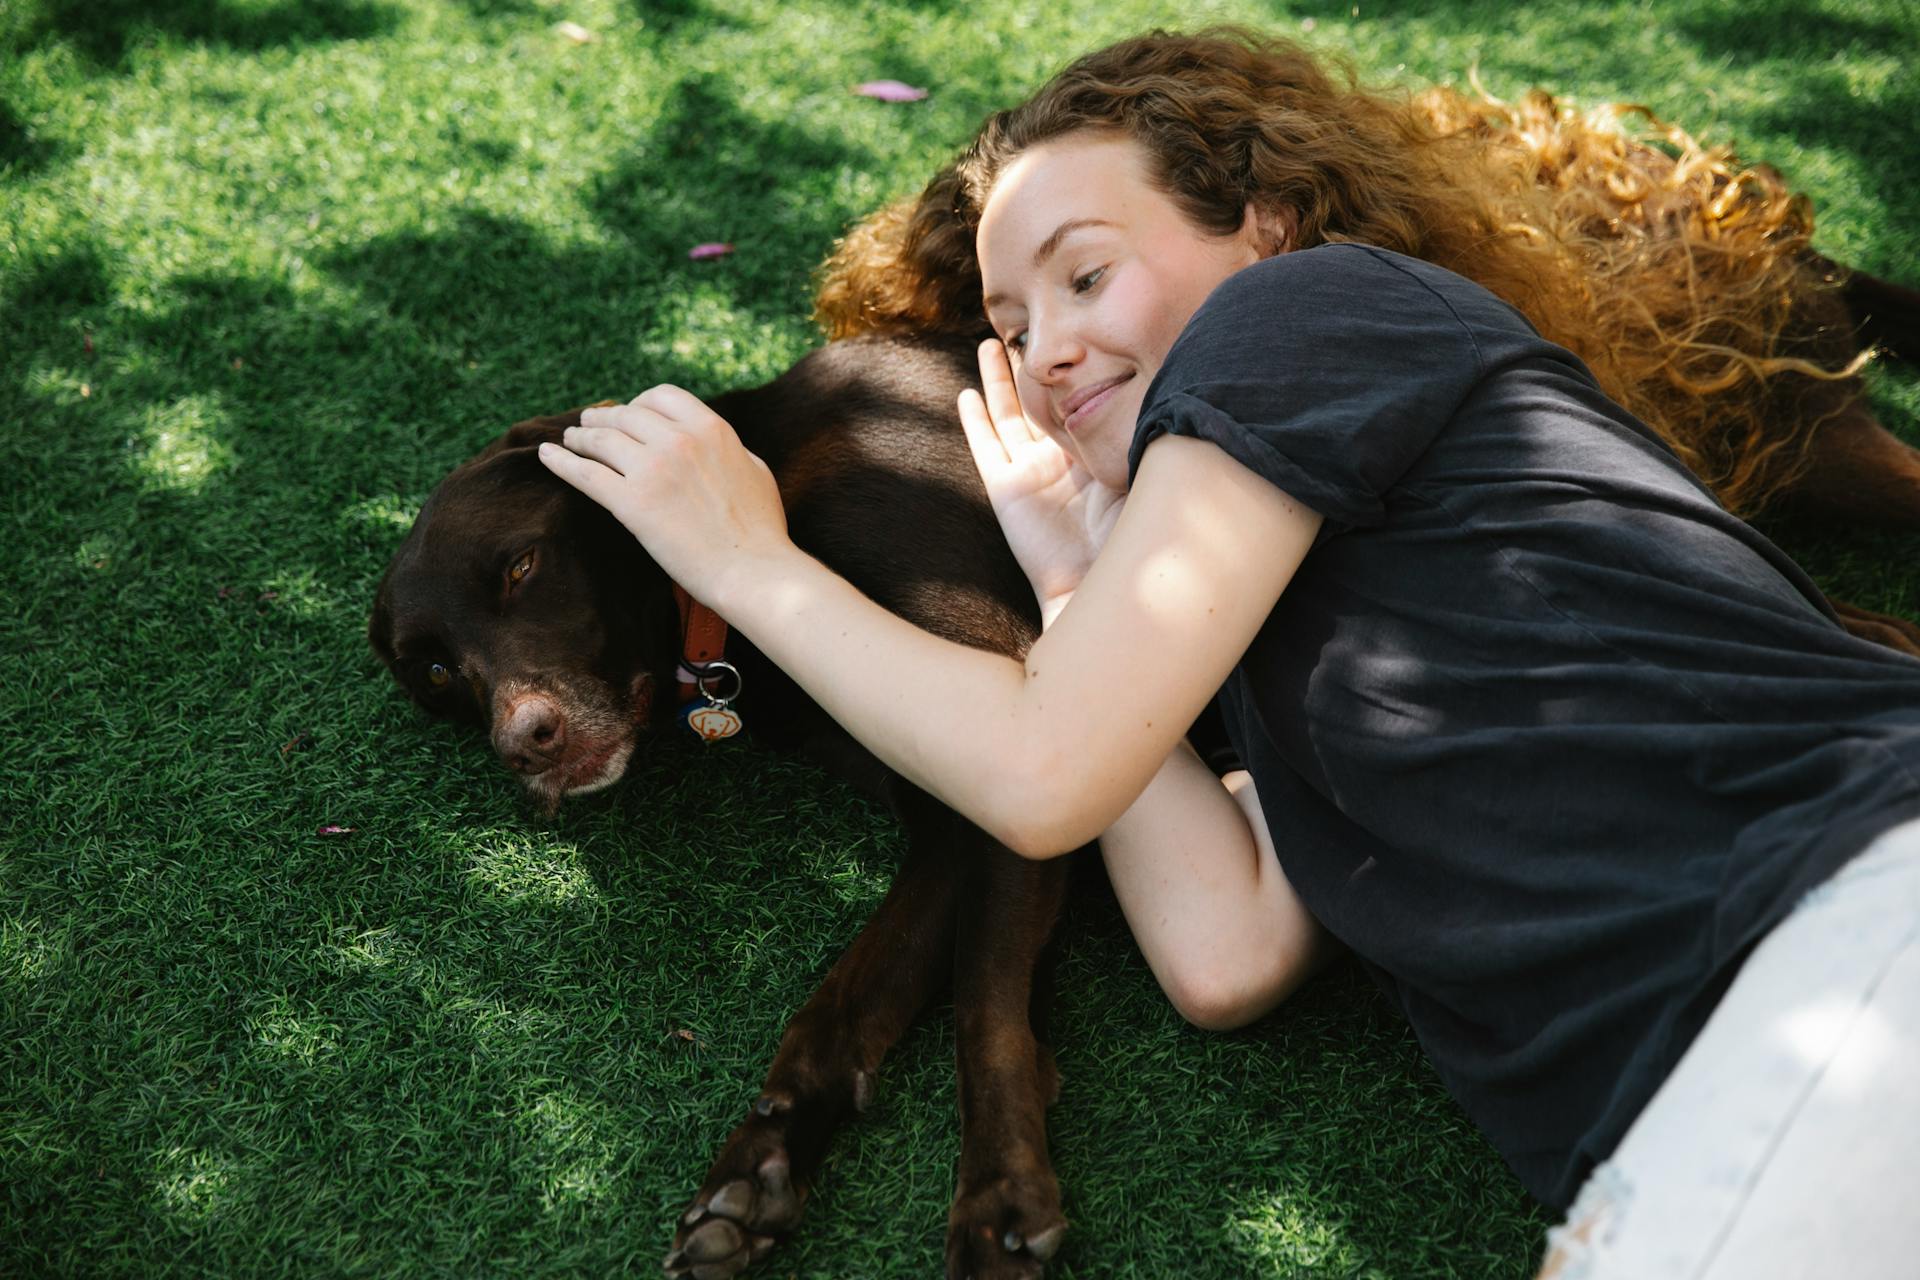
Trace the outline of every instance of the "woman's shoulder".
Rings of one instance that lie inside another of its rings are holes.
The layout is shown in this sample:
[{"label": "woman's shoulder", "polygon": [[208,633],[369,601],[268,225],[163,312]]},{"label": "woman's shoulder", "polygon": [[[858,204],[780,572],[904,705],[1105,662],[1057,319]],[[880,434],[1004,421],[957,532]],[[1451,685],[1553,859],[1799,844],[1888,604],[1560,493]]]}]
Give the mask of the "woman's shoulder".
[{"label": "woman's shoulder", "polygon": [[1480,346],[1482,337],[1538,343],[1538,334],[1521,313],[1472,280],[1425,260],[1363,243],[1342,241],[1279,254],[1247,266],[1220,284],[1195,315],[1189,330],[1209,331],[1215,336],[1252,331],[1289,340],[1336,346],[1345,341],[1373,344],[1447,340]]},{"label": "woman's shoulder", "polygon": [[1472,280],[1425,260],[1360,242],[1339,242],[1286,252],[1260,260],[1227,278],[1208,301],[1251,302],[1261,297],[1286,298],[1292,306],[1321,295],[1347,309],[1373,310],[1387,301],[1430,299],[1437,304],[1462,299],[1498,300]]}]

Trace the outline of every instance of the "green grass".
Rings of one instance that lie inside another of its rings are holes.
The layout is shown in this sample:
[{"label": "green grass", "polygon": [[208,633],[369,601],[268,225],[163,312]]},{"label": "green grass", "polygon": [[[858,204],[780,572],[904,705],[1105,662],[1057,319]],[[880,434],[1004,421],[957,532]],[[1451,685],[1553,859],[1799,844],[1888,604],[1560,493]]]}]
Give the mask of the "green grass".
[{"label": "green grass", "polygon": [[[1631,98],[1777,165],[1817,199],[1822,248],[1867,269],[1920,281],[1920,14],[1901,0],[1360,4],[1071,0],[1053,5],[711,0],[0,0],[0,440],[8,540],[0,577],[0,1275],[591,1275],[651,1270],[715,1143],[749,1102],[784,1022],[882,893],[901,839],[888,818],[805,768],[746,750],[652,744],[619,790],[541,819],[476,740],[420,718],[391,690],[361,638],[374,582],[433,481],[513,419],[673,380],[710,390],[772,376],[810,345],[808,272],[853,218],[916,185],[988,109],[1012,101],[1075,51],[1157,22],[1234,18],[1300,31],[1384,79],[1541,83],[1584,100]],[[1110,902],[1094,898],[1068,922],[1057,1024],[1065,1085],[1052,1130],[1073,1229],[1055,1273],[1079,1277],[1526,1276],[1545,1226],[1364,980],[1340,973],[1243,1034],[1187,1030],[1161,1000]],[[936,1011],[886,1065],[877,1109],[838,1144],[800,1238],[762,1268],[777,1277],[925,1276],[936,1272],[955,1152],[950,1017]],[[1909,539],[1781,527],[1784,540],[1837,595],[1920,616]],[[1910,433],[1920,416],[1920,381],[1882,369],[1873,390],[1884,416]],[[931,87],[927,102],[891,107],[846,92],[882,75]],[[689,245],[735,241],[732,258],[690,264]],[[562,18],[598,33],[584,46],[555,33]]]}]

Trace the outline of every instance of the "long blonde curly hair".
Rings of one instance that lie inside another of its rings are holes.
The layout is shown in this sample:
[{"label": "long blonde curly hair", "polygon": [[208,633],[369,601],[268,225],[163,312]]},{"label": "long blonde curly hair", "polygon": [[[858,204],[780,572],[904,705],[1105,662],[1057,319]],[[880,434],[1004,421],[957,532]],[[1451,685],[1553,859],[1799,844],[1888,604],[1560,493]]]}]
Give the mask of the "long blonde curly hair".
[{"label": "long blonde curly hair", "polygon": [[1155,179],[1198,229],[1224,235],[1240,227],[1248,203],[1287,229],[1285,249],[1356,240],[1426,259],[1473,279],[1521,310],[1544,335],[1580,355],[1606,391],[1660,433],[1731,511],[1753,512],[1794,478],[1819,417],[1770,379],[1845,379],[1866,359],[1848,338],[1837,269],[1811,252],[1812,210],[1770,168],[1742,166],[1726,147],[1707,147],[1639,107],[1613,107],[1582,118],[1538,90],[1511,104],[1437,88],[1412,97],[1366,90],[1343,62],[1330,70],[1299,44],[1228,26],[1188,35],[1154,31],[1081,56],[1018,107],[989,116],[969,147],[917,196],[881,210],[851,230],[822,269],[815,315],[830,337],[905,331],[979,332],[985,329],[973,234],[996,175],[1024,149],[1082,130],[1121,131],[1147,150]]}]

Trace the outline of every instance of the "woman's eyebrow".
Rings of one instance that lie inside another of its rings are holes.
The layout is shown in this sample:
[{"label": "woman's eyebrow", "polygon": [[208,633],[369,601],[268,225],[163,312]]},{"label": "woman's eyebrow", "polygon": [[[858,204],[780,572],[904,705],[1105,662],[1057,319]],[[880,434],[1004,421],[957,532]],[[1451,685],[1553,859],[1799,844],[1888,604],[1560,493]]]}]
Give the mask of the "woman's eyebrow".
[{"label": "woman's eyebrow", "polygon": [[[1077,230],[1091,226],[1112,226],[1119,225],[1109,220],[1089,217],[1068,219],[1059,224],[1040,244],[1031,259],[1030,268],[1037,271],[1058,248],[1067,236]],[[985,298],[982,305],[984,310],[990,311],[998,304],[1004,301],[1004,295],[996,293]]]},{"label": "woman's eyebrow", "polygon": [[1112,226],[1116,224],[1108,220],[1096,218],[1078,218],[1064,221],[1040,244],[1032,258],[1031,267],[1036,270],[1043,266],[1048,258],[1056,251],[1067,235],[1076,230],[1089,226]]}]

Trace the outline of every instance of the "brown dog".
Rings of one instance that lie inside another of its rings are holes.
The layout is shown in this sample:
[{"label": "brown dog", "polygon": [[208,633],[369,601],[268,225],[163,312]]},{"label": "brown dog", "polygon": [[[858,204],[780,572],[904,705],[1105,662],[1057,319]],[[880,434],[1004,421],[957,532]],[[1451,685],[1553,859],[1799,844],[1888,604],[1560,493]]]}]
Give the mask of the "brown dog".
[{"label": "brown dog", "polygon": [[[1036,1277],[1065,1230],[1045,1142],[1044,1109],[1056,1092],[1053,1058],[1039,1038],[1035,977],[1066,888],[1067,861],[1026,862],[880,767],[749,646],[735,638],[725,652],[748,694],[741,704],[756,738],[806,752],[888,799],[907,830],[909,852],[881,906],[788,1029],[753,1109],[728,1140],[676,1233],[668,1271],[701,1279],[733,1275],[794,1227],[833,1130],[867,1102],[879,1061],[932,995],[951,979],[957,1026],[964,1145],[946,1252],[951,1276]],[[617,780],[639,732],[669,715],[683,632],[670,583],[612,517],[547,473],[534,450],[577,420],[578,412],[524,422],[446,478],[431,496],[380,585],[369,632],[374,648],[412,698],[429,711],[485,728],[502,760],[546,803]],[[974,373],[972,342],[918,343],[868,339],[818,350],[772,384],[711,401],[778,476],[793,538],[902,617],[959,642],[1018,656],[1038,632],[1026,579],[1005,547],[956,421],[954,402]]]},{"label": "brown dog", "polygon": [[[951,979],[956,1011],[964,1151],[948,1230],[947,1269],[951,1277],[1037,1276],[1065,1230],[1046,1144],[1043,1112],[1056,1091],[1055,1067],[1039,1030],[1045,1009],[1042,957],[1066,889],[1067,861],[1027,862],[881,767],[750,646],[736,640],[725,653],[748,691],[742,706],[758,739],[805,752],[888,799],[907,830],[909,851],[883,903],[786,1032],[757,1102],[726,1142],[676,1231],[667,1271],[704,1280],[736,1274],[793,1228],[833,1131],[866,1103],[879,1062],[933,993]],[[374,648],[410,696],[429,711],[486,729],[499,756],[544,804],[618,780],[639,734],[669,715],[685,631],[670,582],[610,515],[547,473],[534,450],[578,419],[577,412],[523,422],[448,476],[430,498],[381,582],[368,633]],[[959,642],[1017,656],[1038,632],[1028,585],[1001,538],[955,418],[956,393],[973,379],[973,341],[963,338],[909,340],[868,337],[828,345],[770,384],[711,401],[778,477],[793,538],[901,617]],[[1872,477],[1872,449],[1835,448],[1807,471],[1844,493]],[[1908,621],[1853,612],[1854,630],[1920,654],[1920,631]],[[1875,300],[1881,329],[1920,318],[1920,304],[1894,315],[1892,287],[1858,276],[1849,297]],[[1885,436],[1852,389],[1841,419],[1855,424],[1841,441]],[[1799,411],[1798,392],[1783,386],[1781,411]],[[1920,490],[1906,511],[1920,524]]]}]

